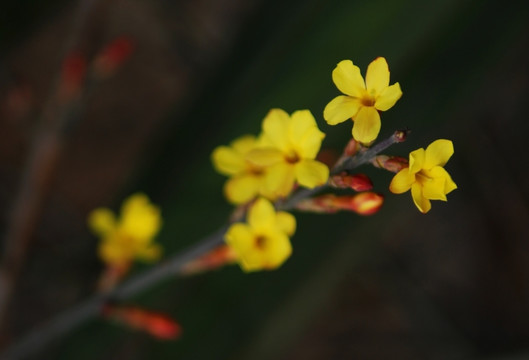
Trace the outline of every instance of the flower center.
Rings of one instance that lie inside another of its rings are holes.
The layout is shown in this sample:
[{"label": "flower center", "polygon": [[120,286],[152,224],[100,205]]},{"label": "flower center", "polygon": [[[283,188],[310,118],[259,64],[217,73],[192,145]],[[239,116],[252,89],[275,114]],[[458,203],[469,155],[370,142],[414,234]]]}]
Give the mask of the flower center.
[{"label": "flower center", "polygon": [[255,245],[258,249],[262,250],[266,247],[267,239],[265,236],[261,235],[260,235],[255,238]]},{"label": "flower center", "polygon": [[432,180],[432,178],[426,174],[421,170],[421,171],[415,174],[416,178],[416,181],[420,183],[421,184],[423,184],[427,182]]},{"label": "flower center", "polygon": [[360,100],[363,106],[370,107],[374,106],[375,102],[375,98],[367,94],[365,94]]},{"label": "flower center", "polygon": [[299,162],[300,158],[298,155],[295,151],[290,151],[289,153],[285,155],[285,159],[287,163],[294,164],[298,162]]}]

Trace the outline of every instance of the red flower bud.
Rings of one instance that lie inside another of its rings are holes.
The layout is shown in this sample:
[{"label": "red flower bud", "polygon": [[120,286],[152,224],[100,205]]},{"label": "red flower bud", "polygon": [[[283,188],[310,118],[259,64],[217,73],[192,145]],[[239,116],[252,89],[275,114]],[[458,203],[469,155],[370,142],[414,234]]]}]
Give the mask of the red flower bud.
[{"label": "red flower bud", "polygon": [[408,159],[402,157],[396,156],[381,155],[377,155],[371,162],[375,167],[380,168],[396,173],[405,168],[409,167]]},{"label": "red flower bud", "polygon": [[106,304],[102,310],[102,315],[106,318],[110,319],[116,322],[134,329],[144,331],[157,338],[165,340],[174,339],[180,336],[181,332],[181,326],[168,316],[163,314],[142,309],[134,306],[129,306]]},{"label": "red flower bud", "polygon": [[96,74],[102,77],[110,75],[129,58],[134,49],[133,41],[127,37],[119,37],[106,46],[97,56],[94,62],[94,67]]},{"label": "red flower bud", "polygon": [[358,192],[371,190],[373,188],[373,184],[370,178],[363,174],[357,174],[351,175],[344,172],[340,174],[332,176],[329,181],[330,185],[339,188],[350,188]]},{"label": "red flower bud", "polygon": [[236,262],[236,255],[232,248],[226,245],[221,245],[208,253],[198,258],[191,261],[185,265],[182,269],[182,273],[186,275],[190,275],[203,272],[217,269],[227,264],[232,264]]},{"label": "red flower bud", "polygon": [[371,215],[377,212],[381,208],[384,199],[383,195],[371,192],[365,192],[354,195],[338,196],[332,194],[328,194],[305,200],[299,202],[295,207],[299,210],[321,213],[334,213],[342,210],[355,212],[361,215]]}]

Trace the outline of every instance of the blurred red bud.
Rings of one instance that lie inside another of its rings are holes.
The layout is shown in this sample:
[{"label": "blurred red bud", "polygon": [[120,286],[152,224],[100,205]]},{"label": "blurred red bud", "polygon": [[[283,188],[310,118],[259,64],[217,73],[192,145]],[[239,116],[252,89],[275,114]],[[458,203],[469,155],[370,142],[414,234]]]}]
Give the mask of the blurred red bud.
[{"label": "blurred red bud", "polygon": [[102,315],[106,318],[136,330],[142,330],[159,339],[166,340],[176,339],[182,332],[181,326],[168,316],[160,313],[150,311],[134,306],[129,306],[106,304],[102,310]]},{"label": "blurred red bud", "polygon": [[72,52],[64,59],[61,70],[61,81],[59,91],[59,96],[62,98],[69,98],[77,95],[80,90],[86,74],[86,68],[87,66],[85,57],[80,52]]},{"label": "blurred red bud", "polygon": [[370,192],[365,192],[354,195],[337,196],[333,194],[328,194],[309,199],[302,200],[295,206],[299,210],[321,213],[334,213],[342,210],[355,212],[361,215],[371,215],[377,212],[382,206],[384,198],[381,194]]},{"label": "blurred red bud", "polygon": [[329,181],[330,185],[339,188],[350,188],[358,192],[371,190],[373,188],[373,184],[370,178],[364,174],[356,174],[352,175],[345,172],[343,172],[340,174],[331,176]]},{"label": "blurred red bud", "polygon": [[396,173],[405,168],[409,167],[408,159],[402,157],[396,156],[381,155],[377,155],[371,162],[375,167],[380,168]]},{"label": "blurred red bud", "polygon": [[130,38],[123,36],[117,38],[105,47],[96,57],[94,61],[94,69],[97,76],[104,77],[111,75],[125,61],[129,58],[134,49],[134,44]]},{"label": "blurred red bud", "polygon": [[237,258],[235,253],[232,248],[226,245],[221,245],[215,249],[196,259],[191,261],[185,265],[183,267],[181,271],[184,275],[190,275],[203,272],[217,269],[225,265],[235,263]]},{"label": "blurred red bud", "polygon": [[357,141],[353,138],[349,141],[344,149],[344,155],[350,156],[354,156],[362,147],[361,143]]}]

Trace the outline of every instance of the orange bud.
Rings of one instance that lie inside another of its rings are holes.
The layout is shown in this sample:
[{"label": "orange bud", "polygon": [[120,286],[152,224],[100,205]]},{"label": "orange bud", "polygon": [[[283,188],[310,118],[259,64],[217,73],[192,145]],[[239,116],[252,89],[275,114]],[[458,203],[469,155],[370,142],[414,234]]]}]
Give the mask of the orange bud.
[{"label": "orange bud", "polygon": [[102,315],[106,318],[136,330],[142,330],[159,339],[166,340],[174,339],[180,336],[182,331],[181,326],[168,316],[163,314],[142,309],[134,306],[129,306],[106,304],[102,310]]},{"label": "orange bud", "polygon": [[381,208],[384,199],[383,195],[371,192],[365,192],[354,195],[337,196],[333,194],[328,194],[309,199],[302,200],[295,206],[299,210],[321,213],[334,213],[342,210],[355,212],[361,215],[371,215],[377,212]]},{"label": "orange bud", "polygon": [[95,73],[101,77],[105,77],[112,74],[123,62],[129,58],[134,49],[134,45],[130,38],[124,36],[116,39],[106,46],[96,57],[94,64]]},{"label": "orange bud", "polygon": [[85,78],[86,70],[86,60],[79,52],[72,52],[63,61],[61,72],[61,81],[59,91],[59,96],[62,98],[69,98],[77,95]]},{"label": "orange bud", "polygon": [[349,141],[344,149],[344,155],[349,156],[354,156],[357,152],[363,148],[363,147],[360,142],[357,141],[353,138]]},{"label": "orange bud", "polygon": [[358,192],[371,190],[373,188],[373,184],[370,178],[363,174],[357,174],[351,175],[344,172],[340,174],[332,176],[329,181],[330,185],[339,188],[350,188]]},{"label": "orange bud", "polygon": [[235,263],[237,259],[236,254],[231,247],[226,245],[222,245],[200,257],[189,262],[182,268],[181,272],[186,275],[190,275],[203,272],[217,269],[225,265]]},{"label": "orange bud", "polygon": [[396,156],[381,155],[377,155],[371,162],[375,167],[380,168],[396,173],[405,168],[409,167],[408,159],[402,157]]}]

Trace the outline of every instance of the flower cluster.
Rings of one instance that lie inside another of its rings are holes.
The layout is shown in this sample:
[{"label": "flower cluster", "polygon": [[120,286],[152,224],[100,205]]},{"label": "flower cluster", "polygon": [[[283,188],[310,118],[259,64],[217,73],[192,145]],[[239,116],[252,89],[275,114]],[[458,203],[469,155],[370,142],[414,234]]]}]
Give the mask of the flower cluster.
[{"label": "flower cluster", "polygon": [[113,212],[106,208],[99,208],[92,211],[89,216],[88,223],[93,232],[102,238],[98,248],[99,257],[110,267],[123,268],[128,268],[135,259],[146,261],[156,261],[161,255],[161,247],[152,241],[161,228],[161,218],[159,208],[151,204],[147,196],[138,192],[130,196],[123,204],[121,210],[121,216],[118,220]]},{"label": "flower cluster", "polygon": [[262,133],[257,137],[246,135],[235,140],[228,146],[219,146],[212,152],[212,160],[217,171],[230,177],[224,188],[225,195],[229,201],[235,204],[244,204],[260,196],[272,200],[287,197],[297,184],[308,188],[312,188],[324,184],[328,179],[329,171],[326,165],[315,160],[325,135],[320,131],[312,114],[307,110],[296,111],[290,116],[284,111],[280,109],[272,109],[263,120],[262,127]]}]

